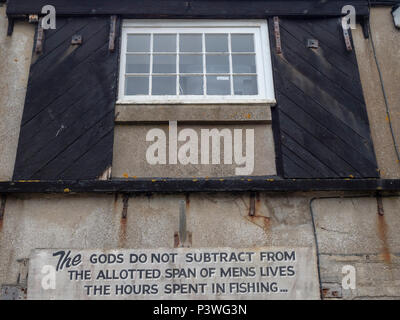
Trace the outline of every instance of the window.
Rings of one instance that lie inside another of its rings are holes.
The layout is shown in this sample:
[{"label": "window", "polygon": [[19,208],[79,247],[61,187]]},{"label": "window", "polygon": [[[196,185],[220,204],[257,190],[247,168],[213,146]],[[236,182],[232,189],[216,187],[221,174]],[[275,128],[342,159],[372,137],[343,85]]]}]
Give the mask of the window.
[{"label": "window", "polygon": [[222,21],[202,20],[194,21],[183,20],[167,21],[163,20],[129,21],[123,23],[119,96],[119,103],[152,103],[156,102],[165,103],[240,103],[259,102],[274,103],[271,63],[268,35],[268,27],[266,21]]}]

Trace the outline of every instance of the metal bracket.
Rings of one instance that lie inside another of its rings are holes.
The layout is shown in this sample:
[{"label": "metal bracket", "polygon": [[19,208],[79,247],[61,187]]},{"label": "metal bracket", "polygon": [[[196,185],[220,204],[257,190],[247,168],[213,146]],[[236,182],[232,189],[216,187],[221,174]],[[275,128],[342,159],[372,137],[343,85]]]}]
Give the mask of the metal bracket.
[{"label": "metal bracket", "polygon": [[117,17],[116,15],[112,15],[110,19],[110,27],[109,44],[109,50],[110,52],[114,52],[115,50],[115,45],[116,31]]},{"label": "metal bracket", "polygon": [[129,205],[129,194],[124,194],[123,199],[123,203],[122,218],[125,219],[127,218],[127,216]]},{"label": "metal bracket", "polygon": [[0,221],[3,220],[4,216],[6,203],[7,197],[8,196],[4,194],[1,196],[0,211]]},{"label": "metal bracket", "polygon": [[370,25],[370,21],[369,16],[364,16],[360,23],[362,27],[363,34],[365,39],[369,39],[370,36],[369,31]]},{"label": "metal bracket", "polygon": [[9,17],[8,20],[7,36],[11,36],[13,32],[14,28],[14,19]]},{"label": "metal bracket", "polygon": [[19,263],[19,271],[17,280],[17,284],[6,284],[1,286],[0,300],[23,300],[27,299],[27,286],[28,274],[29,258],[23,258],[16,261]]},{"label": "metal bracket", "polygon": [[343,298],[342,288],[339,284],[335,283],[323,283],[322,293],[321,291],[321,293],[323,298],[329,298],[338,299]]},{"label": "metal bracket", "polygon": [[39,21],[39,16],[36,14],[32,14],[30,15],[29,16],[29,23],[38,23]]},{"label": "metal bracket", "polygon": [[281,54],[282,53],[281,38],[280,34],[279,19],[276,15],[274,18],[273,16],[274,27],[274,31],[276,43],[276,50],[277,54]]},{"label": "metal bracket", "polygon": [[377,212],[379,216],[384,216],[384,209],[383,204],[382,195],[378,192],[376,196],[377,202]]},{"label": "metal bracket", "polygon": [[35,52],[36,54],[40,54],[43,52],[44,34],[44,30],[42,26],[42,18],[40,18],[38,22],[37,36],[36,39]]},{"label": "metal bracket", "polygon": [[192,241],[192,235],[191,233],[187,231],[186,209],[186,203],[183,199],[179,203],[179,230],[174,236],[175,247],[191,247]]},{"label": "metal bracket", "polygon": [[255,206],[256,194],[255,192],[251,192],[250,195],[250,201],[249,216],[255,216],[256,210]]},{"label": "metal bracket", "polygon": [[348,29],[344,29],[343,27],[343,33],[346,46],[346,50],[348,51],[352,51],[353,50],[350,38],[350,34]]},{"label": "metal bracket", "polygon": [[71,41],[71,45],[81,45],[83,41],[83,39],[81,35],[75,34],[77,35],[73,35]]},{"label": "metal bracket", "polygon": [[316,39],[307,39],[307,48],[314,49],[318,49],[319,47],[319,41]]},{"label": "metal bracket", "polygon": [[1,288],[0,296],[0,300],[25,300],[27,297],[27,293],[26,288],[25,288],[20,285],[2,285]]}]

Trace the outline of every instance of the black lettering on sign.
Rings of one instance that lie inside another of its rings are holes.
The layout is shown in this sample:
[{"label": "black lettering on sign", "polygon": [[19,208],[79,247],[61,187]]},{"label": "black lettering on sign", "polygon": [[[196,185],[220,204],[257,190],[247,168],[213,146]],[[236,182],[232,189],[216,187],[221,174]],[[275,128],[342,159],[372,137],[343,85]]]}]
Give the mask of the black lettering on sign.
[{"label": "black lettering on sign", "polygon": [[56,257],[59,256],[56,268],[56,271],[61,271],[65,267],[67,268],[74,267],[78,266],[82,261],[82,255],[80,254],[74,255],[76,256],[71,257],[71,252],[70,249],[67,253],[64,251],[59,251],[55,253],[52,255]]}]

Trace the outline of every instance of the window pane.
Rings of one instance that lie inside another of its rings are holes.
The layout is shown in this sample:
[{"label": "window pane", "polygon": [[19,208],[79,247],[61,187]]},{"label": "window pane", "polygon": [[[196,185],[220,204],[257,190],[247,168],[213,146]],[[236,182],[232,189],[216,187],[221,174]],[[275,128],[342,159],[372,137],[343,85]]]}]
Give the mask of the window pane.
[{"label": "window pane", "polygon": [[176,95],[176,76],[153,76],[152,80],[152,94],[155,95]]},{"label": "window pane", "polygon": [[256,70],[255,55],[232,55],[233,74],[234,73],[256,73]]},{"label": "window pane", "polygon": [[235,95],[256,95],[258,94],[257,83],[257,77],[255,76],[234,76],[234,91]]},{"label": "window pane", "polygon": [[126,83],[125,94],[128,95],[148,95],[149,93],[149,77],[145,76],[129,76],[127,77],[126,78]]},{"label": "window pane", "polygon": [[129,54],[126,58],[126,72],[129,73],[149,73],[150,71],[150,55],[135,54],[133,55]]},{"label": "window pane", "polygon": [[202,35],[196,34],[181,34],[180,37],[180,52],[202,52]]},{"label": "window pane", "polygon": [[252,34],[233,34],[231,35],[232,47],[232,52],[254,52],[254,38]]},{"label": "window pane", "polygon": [[154,44],[153,51],[156,52],[176,52],[177,47],[176,45],[176,41],[177,35],[175,34],[156,34],[153,36],[154,40]]},{"label": "window pane", "polygon": [[207,73],[230,73],[229,56],[227,55],[207,55],[206,60],[206,65]]},{"label": "window pane", "polygon": [[202,95],[203,93],[203,77],[201,76],[181,76],[180,79],[180,94],[183,95]]},{"label": "window pane", "polygon": [[205,35],[206,47],[206,52],[228,52],[228,35],[226,34],[207,34]]},{"label": "window pane", "polygon": [[231,94],[230,85],[230,76],[207,76],[207,95],[229,95]]},{"label": "window pane", "polygon": [[150,52],[150,35],[148,34],[135,34],[133,35],[128,35],[127,40],[127,52]]},{"label": "window pane", "polygon": [[176,73],[176,55],[154,55],[153,58],[153,73]]},{"label": "window pane", "polygon": [[203,73],[203,56],[201,55],[180,55],[180,67],[179,72],[182,73]]}]

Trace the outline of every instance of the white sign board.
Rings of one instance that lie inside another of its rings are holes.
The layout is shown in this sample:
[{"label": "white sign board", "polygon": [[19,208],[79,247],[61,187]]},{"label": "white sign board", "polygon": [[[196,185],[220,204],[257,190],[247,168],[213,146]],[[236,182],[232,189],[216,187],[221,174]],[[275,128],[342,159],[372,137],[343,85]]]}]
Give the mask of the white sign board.
[{"label": "white sign board", "polygon": [[30,260],[28,286],[28,299],[319,299],[319,289],[315,254],[313,248],[262,248],[234,249],[230,248],[196,249],[181,248],[177,249],[148,249],[90,250],[50,249],[34,250]]}]

